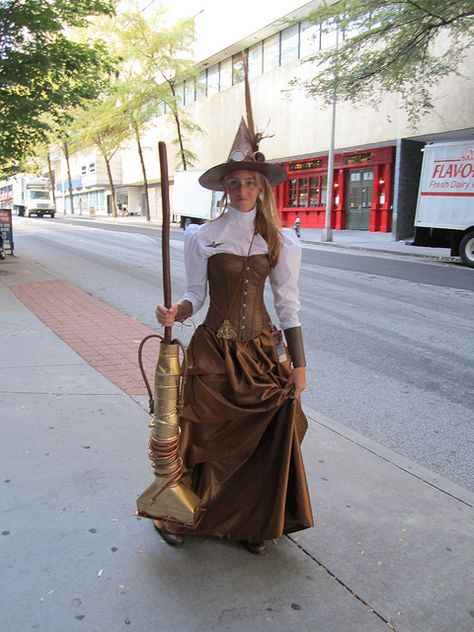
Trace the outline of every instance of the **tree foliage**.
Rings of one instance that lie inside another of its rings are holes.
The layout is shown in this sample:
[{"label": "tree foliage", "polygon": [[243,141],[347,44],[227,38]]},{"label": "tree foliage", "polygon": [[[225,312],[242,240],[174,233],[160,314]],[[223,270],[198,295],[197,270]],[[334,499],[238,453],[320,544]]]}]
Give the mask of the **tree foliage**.
[{"label": "tree foliage", "polygon": [[50,121],[59,121],[68,110],[96,97],[107,81],[113,65],[103,42],[73,40],[70,29],[82,29],[88,25],[89,17],[93,15],[113,13],[114,0],[83,0],[79,3],[72,0],[1,0],[0,5],[0,150],[2,158],[1,168],[4,172],[18,168],[20,161],[31,153],[35,144],[45,140]]},{"label": "tree foliage", "polygon": [[160,102],[166,104],[175,127],[177,136],[174,142],[178,147],[177,155],[184,169],[191,165],[196,156],[184,146],[189,133],[202,133],[201,128],[188,117],[181,106],[181,100],[177,93],[178,87],[182,88],[184,80],[194,81],[196,74],[196,67],[190,53],[194,38],[194,22],[193,18],[181,20],[170,26],[164,26],[164,10],[158,10],[152,15],[145,16],[137,11],[124,13],[120,20],[120,36],[125,63],[135,68],[142,85],[142,108],[145,104],[147,94],[151,95],[155,108]]},{"label": "tree foliage", "polygon": [[452,73],[456,73],[472,42],[474,31],[474,5],[471,0],[353,0],[342,0],[334,4],[324,4],[308,18],[312,21],[323,23],[327,29],[338,29],[345,36],[340,46],[321,53],[307,60],[317,65],[318,73],[306,82],[293,82],[303,85],[309,95],[322,97],[325,103],[330,103],[337,92],[337,99],[349,101],[354,103],[368,101],[375,104],[383,93],[399,93],[411,124],[415,127],[421,117],[432,108],[432,88]]}]

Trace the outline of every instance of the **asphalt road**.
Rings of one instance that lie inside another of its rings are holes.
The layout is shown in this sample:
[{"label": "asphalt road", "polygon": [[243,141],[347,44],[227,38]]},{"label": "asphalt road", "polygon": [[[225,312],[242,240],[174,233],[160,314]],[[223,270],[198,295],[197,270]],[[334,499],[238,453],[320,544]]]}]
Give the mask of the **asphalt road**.
[{"label": "asphalt road", "polygon": [[[323,248],[304,247],[301,277],[301,318],[305,332],[309,385],[302,402],[324,415],[371,438],[424,466],[473,490],[474,416],[474,296],[472,271],[453,264],[430,263],[394,256],[341,252]],[[113,227],[79,221],[24,219],[15,222],[16,254],[40,265],[150,326],[155,326],[154,307],[161,299],[161,278],[160,230],[147,227]],[[183,248],[182,233],[173,230],[171,244],[174,296],[178,297],[184,289]],[[186,343],[194,329],[191,325],[176,328],[175,334]],[[194,321],[200,323],[200,313]]]}]

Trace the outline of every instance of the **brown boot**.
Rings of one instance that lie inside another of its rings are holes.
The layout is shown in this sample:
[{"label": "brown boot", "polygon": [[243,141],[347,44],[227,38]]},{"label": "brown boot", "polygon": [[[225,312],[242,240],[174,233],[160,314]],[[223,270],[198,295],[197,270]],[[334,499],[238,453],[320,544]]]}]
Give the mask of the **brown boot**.
[{"label": "brown boot", "polygon": [[265,540],[260,542],[243,542],[243,544],[248,551],[254,554],[259,555],[264,554],[267,549]]},{"label": "brown boot", "polygon": [[159,534],[162,539],[169,545],[174,547],[179,546],[183,544],[185,539],[183,535],[170,533],[163,526],[161,520],[154,520],[153,524],[156,530]]}]

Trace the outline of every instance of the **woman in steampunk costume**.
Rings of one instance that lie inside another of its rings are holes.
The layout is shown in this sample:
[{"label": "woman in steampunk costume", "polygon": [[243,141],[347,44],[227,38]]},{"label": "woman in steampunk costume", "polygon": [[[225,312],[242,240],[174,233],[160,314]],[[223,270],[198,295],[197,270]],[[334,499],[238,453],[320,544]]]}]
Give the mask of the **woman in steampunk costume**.
[{"label": "woman in steampunk costume", "polygon": [[[180,545],[188,534],[241,541],[252,553],[264,553],[267,540],[312,526],[313,520],[300,446],[308,424],[300,406],[300,394],[306,386],[304,349],[299,320],[298,282],[301,247],[292,230],[279,228],[272,187],[287,179],[283,167],[268,163],[258,149],[259,136],[250,132],[242,118],[228,161],[209,169],[199,179],[203,187],[224,193],[224,209],[219,218],[201,225],[191,225],[185,232],[186,291],[181,301],[168,309],[162,304],[156,308],[159,324],[169,327],[196,314],[204,303],[209,289],[210,305],[204,321],[195,332],[188,348],[188,373],[184,396],[184,407],[179,420],[181,428],[181,453],[192,489],[202,501],[203,512],[196,527],[187,527],[161,520],[154,520],[155,526],[168,545]],[[284,332],[289,354],[287,359],[281,335],[271,323],[263,301],[265,281],[269,278],[280,327]]]}]

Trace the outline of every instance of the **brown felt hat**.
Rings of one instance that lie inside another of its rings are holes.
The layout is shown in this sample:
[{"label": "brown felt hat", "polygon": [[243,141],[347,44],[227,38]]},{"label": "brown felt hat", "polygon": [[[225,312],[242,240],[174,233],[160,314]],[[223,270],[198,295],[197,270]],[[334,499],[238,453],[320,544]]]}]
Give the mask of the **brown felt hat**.
[{"label": "brown felt hat", "polygon": [[203,187],[211,190],[220,191],[224,191],[224,184],[223,180],[225,176],[237,170],[258,171],[266,177],[272,187],[285,181],[287,177],[287,173],[285,169],[278,165],[266,162],[263,154],[258,151],[258,145],[252,141],[245,120],[242,118],[227,161],[227,162],[214,166],[200,176],[199,182]]}]

